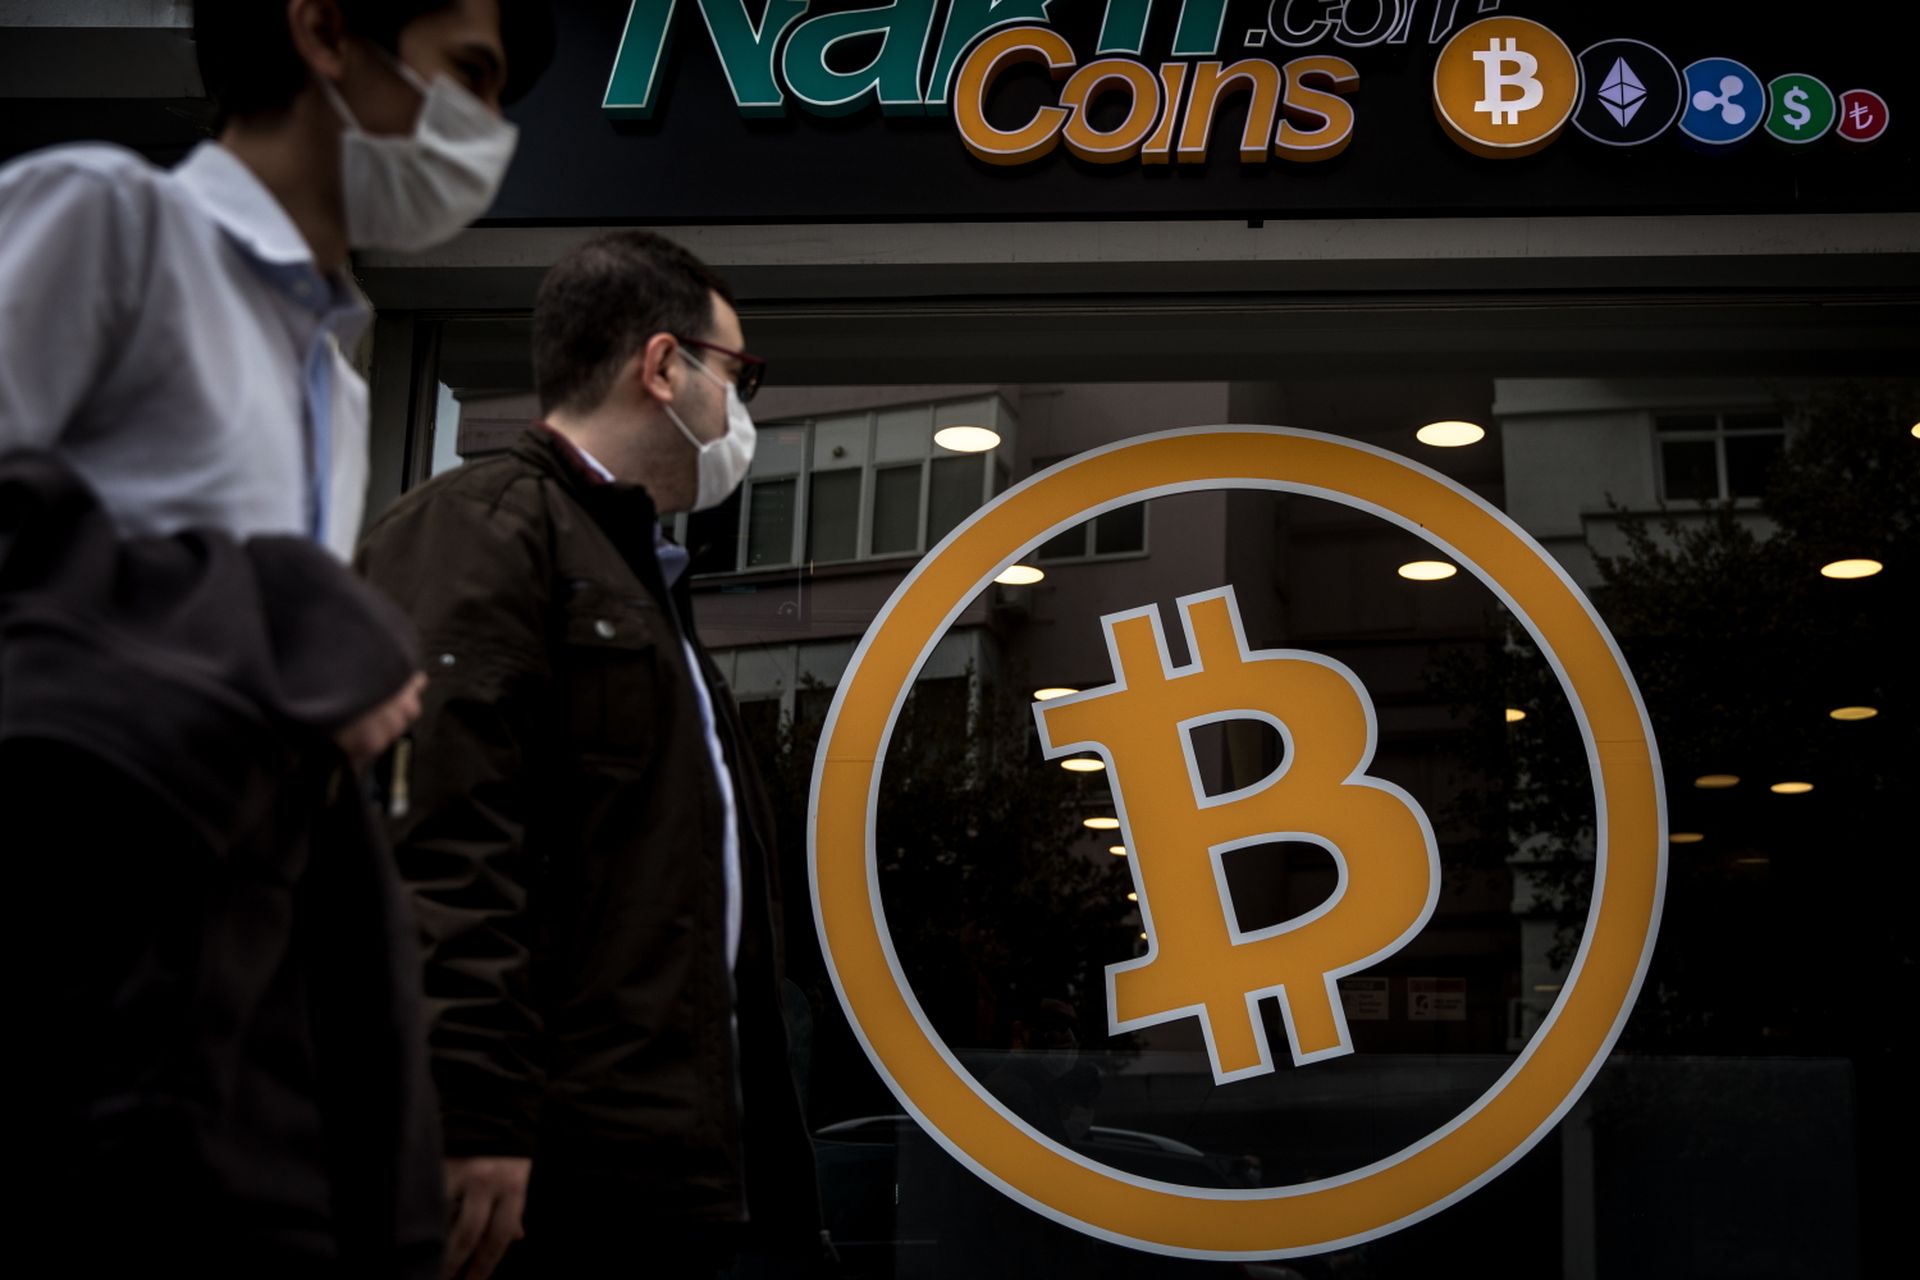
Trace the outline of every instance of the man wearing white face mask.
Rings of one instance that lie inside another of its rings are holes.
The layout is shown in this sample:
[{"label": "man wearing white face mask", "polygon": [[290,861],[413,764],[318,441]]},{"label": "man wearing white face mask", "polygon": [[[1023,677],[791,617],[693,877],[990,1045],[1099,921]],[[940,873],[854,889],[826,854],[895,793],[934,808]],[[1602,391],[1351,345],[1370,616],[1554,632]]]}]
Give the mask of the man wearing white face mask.
[{"label": "man wearing white face mask", "polygon": [[[343,565],[358,532],[367,478],[366,386],[346,358],[368,317],[346,271],[353,247],[417,248],[449,238],[488,207],[514,148],[500,105],[526,89],[551,55],[550,15],[539,0],[197,0],[193,35],[218,134],[169,171],[115,146],[69,146],[29,155],[0,168],[0,456],[30,459],[71,480],[102,517],[109,551],[137,568],[144,553],[269,544],[282,538],[318,580],[360,590]],[[309,701],[332,709],[303,721],[229,677],[256,658],[266,665],[325,627],[264,606],[228,612],[234,651],[190,652],[170,690],[235,709],[234,723],[269,725],[260,740],[133,695],[108,712],[136,728],[146,759],[124,759],[78,695],[21,733],[0,713],[0,799],[23,831],[19,862],[32,864],[35,911],[69,925],[70,948],[35,958],[55,995],[46,1091],[32,1096],[78,1156],[59,1175],[29,1156],[38,1190],[66,1202],[23,1217],[59,1238],[58,1213],[77,1213],[94,1228],[62,1242],[61,1270],[104,1275],[146,1251],[203,1276],[433,1273],[442,1226],[438,1206],[386,1195],[369,1220],[345,1221],[381,1191],[352,1181],[335,1134],[315,1119],[317,1075],[365,1049],[321,1035],[310,975],[310,862],[289,851],[323,848],[318,818],[418,713],[421,679],[392,634],[400,665],[371,688],[361,648],[341,652],[342,677]],[[301,766],[269,789],[276,810],[263,816],[216,787],[191,794],[153,758],[255,763],[283,750]],[[156,668],[151,652],[122,645],[97,685],[138,689]],[[383,1113],[373,1144],[435,1144]],[[155,574],[119,583],[112,601],[138,600],[172,584]],[[104,628],[79,626],[75,651],[118,639]],[[384,906],[382,869],[355,905]],[[0,712],[10,711],[25,682],[0,685]],[[418,989],[395,990],[395,1009],[410,1016]],[[234,854],[247,841],[271,875]],[[22,616],[12,599],[0,602],[0,621]],[[17,661],[30,643],[16,640],[0,656]]]},{"label": "man wearing white face mask", "polygon": [[782,1003],[781,901],[768,807],[732,700],[694,630],[685,551],[662,533],[662,516],[717,506],[743,481],[756,441],[747,406],[761,379],[725,285],[688,252],[638,230],[601,237],[566,255],[543,281],[533,317],[533,360],[544,419],[502,455],[470,462],[410,493],[371,528],[357,559],[362,571],[408,611],[426,640],[431,676],[421,720],[388,764],[393,845],[427,944],[426,988],[455,1205],[448,1274],[534,1276],[610,1274],[608,1259],[640,1253],[678,1276],[712,1275],[740,1250],[767,1250],[813,1264],[823,1253],[812,1158],[788,1062]]}]

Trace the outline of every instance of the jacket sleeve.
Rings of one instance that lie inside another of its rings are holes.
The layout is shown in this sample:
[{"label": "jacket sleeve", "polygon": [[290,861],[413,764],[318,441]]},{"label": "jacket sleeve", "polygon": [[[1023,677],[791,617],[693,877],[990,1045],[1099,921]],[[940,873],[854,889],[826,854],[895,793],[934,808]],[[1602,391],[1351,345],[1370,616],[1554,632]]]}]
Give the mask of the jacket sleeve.
[{"label": "jacket sleeve", "polygon": [[0,171],[0,450],[53,446],[108,364],[143,269],[140,261],[147,233],[135,193],[69,158],[54,153],[26,159]]},{"label": "jacket sleeve", "polygon": [[422,716],[391,758],[387,805],[395,854],[425,945],[424,985],[435,1083],[440,1093],[449,1156],[530,1155],[544,1081],[539,1052],[541,1022],[531,990],[530,907],[538,868],[528,846],[528,823],[552,698],[547,636],[550,573],[546,550],[533,530],[544,526],[512,507],[447,492],[404,507],[374,528],[358,555],[361,571],[405,609],[421,632],[428,681]]}]

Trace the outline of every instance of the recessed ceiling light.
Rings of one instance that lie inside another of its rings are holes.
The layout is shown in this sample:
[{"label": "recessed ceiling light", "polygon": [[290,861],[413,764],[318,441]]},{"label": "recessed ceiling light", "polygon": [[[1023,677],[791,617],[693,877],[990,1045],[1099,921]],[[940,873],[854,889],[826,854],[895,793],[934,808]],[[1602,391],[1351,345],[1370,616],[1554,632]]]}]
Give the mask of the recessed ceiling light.
[{"label": "recessed ceiling light", "polygon": [[1422,443],[1437,447],[1460,447],[1480,442],[1486,435],[1484,428],[1475,423],[1458,420],[1442,420],[1423,425],[1416,433],[1416,438]]},{"label": "recessed ceiling light", "polygon": [[1102,771],[1106,768],[1105,761],[1097,757],[1074,757],[1066,759],[1061,762],[1062,768],[1072,772],[1087,773]]},{"label": "recessed ceiling light", "polygon": [[1400,565],[1396,571],[1402,578],[1417,581],[1440,581],[1454,576],[1458,571],[1455,565],[1441,561],[1422,560],[1410,562]]},{"label": "recessed ceiling light", "polygon": [[1505,720],[1509,725],[1523,721],[1527,718],[1527,712],[1519,708],[1510,707],[1505,709]]},{"label": "recessed ceiling light", "polygon": [[1131,902],[1138,902],[1138,896],[1137,892],[1129,891],[1126,896],[1126,899]]},{"label": "recessed ceiling light", "polygon": [[1725,789],[1737,786],[1741,780],[1738,775],[1721,773],[1701,775],[1695,779],[1693,785],[1699,789]]},{"label": "recessed ceiling light", "polygon": [[1142,931],[1139,936],[1141,940],[1146,940],[1148,936],[1146,932]]},{"label": "recessed ceiling light", "polygon": [[1066,687],[1044,687],[1034,691],[1034,701],[1045,701],[1061,697],[1069,696],[1079,693],[1078,689]]},{"label": "recessed ceiling light", "polygon": [[1672,832],[1669,837],[1670,844],[1692,844],[1702,842],[1705,838],[1704,833],[1694,832]]},{"label": "recessed ceiling light", "polygon": [[934,443],[941,448],[960,453],[977,453],[992,450],[1001,443],[1001,435],[986,427],[964,425],[944,427],[933,434]]},{"label": "recessed ceiling light", "polygon": [[1920,438],[1920,422],[1916,422],[1910,429],[1910,434],[1916,438]]},{"label": "recessed ceiling light", "polygon": [[996,583],[1009,586],[1023,586],[1036,584],[1044,579],[1046,573],[1037,567],[1023,564],[1014,564],[999,574],[992,580]]},{"label": "recessed ceiling light", "polygon": [[1098,816],[1084,819],[1083,824],[1087,829],[1104,831],[1109,830],[1117,830],[1121,824],[1117,818],[1108,816]]},{"label": "recessed ceiling light", "polygon": [[1114,845],[1109,847],[1108,852],[1113,855],[1122,857],[1127,856],[1127,848],[1123,845]]},{"label": "recessed ceiling light", "polygon": [[1879,714],[1876,707],[1855,705],[1835,708],[1829,712],[1830,718],[1839,721],[1859,721],[1874,718]]},{"label": "recessed ceiling light", "polygon": [[1795,795],[1808,793],[1814,789],[1813,784],[1805,781],[1783,781],[1771,785],[1769,789],[1775,794],[1786,795]]},{"label": "recessed ceiling light", "polygon": [[1881,572],[1884,567],[1881,562],[1868,558],[1852,558],[1833,561],[1821,567],[1820,572],[1825,577],[1844,580],[1859,579],[1873,576]]}]

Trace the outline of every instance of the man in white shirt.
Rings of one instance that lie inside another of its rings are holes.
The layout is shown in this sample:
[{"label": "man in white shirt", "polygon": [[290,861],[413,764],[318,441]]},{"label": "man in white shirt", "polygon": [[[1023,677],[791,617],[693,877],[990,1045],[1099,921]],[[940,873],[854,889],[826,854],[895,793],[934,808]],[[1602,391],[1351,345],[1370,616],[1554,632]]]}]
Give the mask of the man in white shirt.
[{"label": "man in white shirt", "polygon": [[[367,479],[367,387],[344,357],[369,317],[346,272],[351,248],[419,249],[450,238],[491,204],[516,140],[500,108],[535,79],[551,55],[551,20],[543,0],[198,0],[194,31],[203,80],[220,113],[219,134],[170,172],[114,146],[62,146],[0,167],[0,453],[48,451],[90,487],[123,537],[166,536],[197,529],[237,539],[266,535],[306,536],[345,560],[359,531]],[[138,794],[105,790],[86,811],[59,815],[63,837],[31,855],[74,879],[41,887],[87,896],[102,936],[148,928],[161,866],[192,867],[187,849],[122,848],[140,829]],[[419,713],[419,675],[333,736],[346,764],[363,765],[391,744]],[[9,740],[0,799],[17,822],[54,801],[37,773],[58,750]],[[326,1273],[323,1246],[303,1261],[276,1259],[276,1274]],[[87,795],[85,779],[64,778],[56,795]],[[292,930],[291,920],[254,921],[259,930]],[[129,945],[132,966],[156,963]]]}]

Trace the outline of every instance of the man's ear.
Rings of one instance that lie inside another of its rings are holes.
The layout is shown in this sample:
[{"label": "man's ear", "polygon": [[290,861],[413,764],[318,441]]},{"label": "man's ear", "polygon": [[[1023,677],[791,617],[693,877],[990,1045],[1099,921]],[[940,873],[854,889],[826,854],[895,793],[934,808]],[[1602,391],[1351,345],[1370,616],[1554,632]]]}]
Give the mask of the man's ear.
[{"label": "man's ear", "polygon": [[345,21],[336,0],[286,0],[285,8],[292,41],[296,52],[311,74],[332,81],[339,81],[345,74],[344,51],[347,33]]},{"label": "man's ear", "polygon": [[679,342],[670,334],[662,332],[654,334],[633,358],[632,364],[637,366],[634,372],[640,389],[646,397],[662,403],[671,403],[675,397],[671,372]]}]

